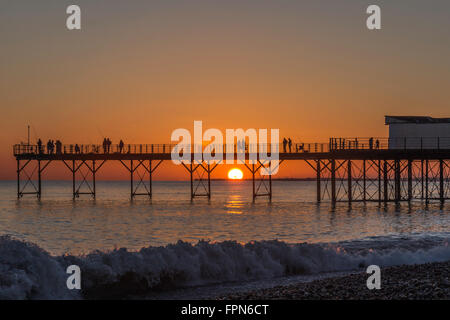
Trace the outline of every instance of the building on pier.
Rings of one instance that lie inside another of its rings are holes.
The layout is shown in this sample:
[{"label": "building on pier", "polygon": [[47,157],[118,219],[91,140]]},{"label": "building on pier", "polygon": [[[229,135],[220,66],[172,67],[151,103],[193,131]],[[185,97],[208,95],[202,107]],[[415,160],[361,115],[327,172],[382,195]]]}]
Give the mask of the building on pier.
[{"label": "building on pier", "polygon": [[385,124],[389,126],[389,149],[450,149],[450,118],[434,118],[426,116],[385,116]]}]

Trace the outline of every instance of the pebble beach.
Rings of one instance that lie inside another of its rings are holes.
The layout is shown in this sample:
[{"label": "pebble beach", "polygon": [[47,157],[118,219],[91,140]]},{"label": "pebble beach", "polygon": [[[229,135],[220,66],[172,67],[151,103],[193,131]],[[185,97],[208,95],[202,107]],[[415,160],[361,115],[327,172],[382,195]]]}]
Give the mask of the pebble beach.
[{"label": "pebble beach", "polygon": [[218,299],[247,300],[361,300],[450,300],[450,261],[443,262],[413,265],[406,265],[383,268],[381,268],[381,289],[368,290],[366,283],[367,279],[370,275],[363,272],[339,277],[317,280],[307,283],[302,283],[285,286],[280,286],[241,293],[236,293],[221,297]]}]

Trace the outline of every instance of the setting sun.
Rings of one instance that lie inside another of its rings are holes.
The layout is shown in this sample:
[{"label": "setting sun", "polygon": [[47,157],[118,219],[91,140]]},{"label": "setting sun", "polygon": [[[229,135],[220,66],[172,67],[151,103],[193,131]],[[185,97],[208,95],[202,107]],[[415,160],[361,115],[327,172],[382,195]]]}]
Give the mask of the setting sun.
[{"label": "setting sun", "polygon": [[240,169],[234,168],[235,169],[231,169],[228,173],[228,178],[234,180],[239,180],[243,178],[243,173]]}]

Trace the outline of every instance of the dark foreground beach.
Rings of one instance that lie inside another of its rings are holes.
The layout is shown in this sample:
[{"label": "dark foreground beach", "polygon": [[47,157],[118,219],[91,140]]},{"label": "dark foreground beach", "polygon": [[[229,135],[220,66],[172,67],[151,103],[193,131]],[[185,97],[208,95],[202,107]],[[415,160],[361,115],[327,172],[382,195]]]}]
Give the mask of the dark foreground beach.
[{"label": "dark foreground beach", "polygon": [[384,300],[399,299],[415,299],[422,300],[433,299],[446,300],[450,299],[450,261],[446,262],[399,266],[383,268],[381,270],[381,289],[377,290],[369,290],[366,285],[367,278],[371,276],[365,273],[361,273],[340,277],[318,280],[307,283],[302,283],[286,286],[281,286],[242,293],[227,295],[218,299],[242,299],[246,300],[259,299],[314,299],[312,300],[323,299],[327,300],[332,299],[345,300],[364,299],[380,299]]}]

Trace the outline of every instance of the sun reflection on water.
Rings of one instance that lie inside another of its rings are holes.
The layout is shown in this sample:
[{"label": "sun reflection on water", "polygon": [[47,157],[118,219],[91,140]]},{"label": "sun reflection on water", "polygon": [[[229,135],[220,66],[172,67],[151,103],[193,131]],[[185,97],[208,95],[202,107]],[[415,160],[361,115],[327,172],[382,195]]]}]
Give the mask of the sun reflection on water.
[{"label": "sun reflection on water", "polygon": [[243,214],[244,212],[244,204],[245,204],[244,200],[242,196],[238,194],[232,194],[234,195],[230,195],[229,199],[227,201],[226,205],[227,213],[232,214]]}]

